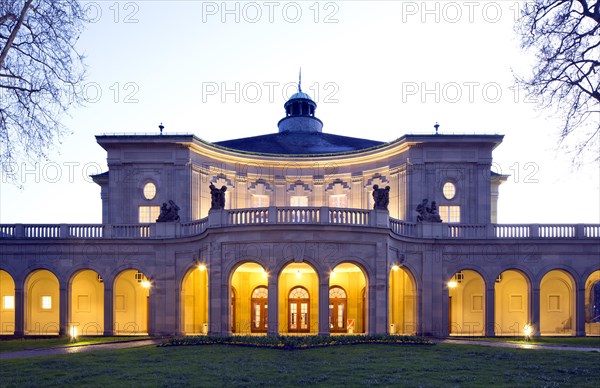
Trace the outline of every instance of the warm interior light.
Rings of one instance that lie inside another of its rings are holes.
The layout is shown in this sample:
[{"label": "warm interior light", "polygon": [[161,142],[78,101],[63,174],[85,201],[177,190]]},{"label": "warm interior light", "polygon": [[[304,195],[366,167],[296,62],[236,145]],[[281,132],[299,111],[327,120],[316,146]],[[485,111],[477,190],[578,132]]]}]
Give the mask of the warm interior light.
[{"label": "warm interior light", "polygon": [[449,288],[453,288],[457,287],[458,283],[454,280],[452,280],[447,283],[448,287]]},{"label": "warm interior light", "polygon": [[148,280],[144,280],[141,282],[141,286],[144,288],[150,288],[151,284]]},{"label": "warm interior light", "polygon": [[297,270],[296,275],[297,278],[300,278],[301,276],[300,270]]},{"label": "warm interior light", "polygon": [[262,272],[263,277],[266,278],[268,277],[268,273],[264,270]]},{"label": "warm interior light", "polygon": [[335,278],[336,275],[335,270],[335,269],[331,271],[330,276],[331,278]]},{"label": "warm interior light", "polygon": [[401,268],[396,264],[395,263],[392,267],[393,272],[394,271],[397,271]]},{"label": "warm interior light", "polygon": [[206,266],[204,264],[200,264],[199,263],[198,268],[200,271],[204,271],[206,270]]}]

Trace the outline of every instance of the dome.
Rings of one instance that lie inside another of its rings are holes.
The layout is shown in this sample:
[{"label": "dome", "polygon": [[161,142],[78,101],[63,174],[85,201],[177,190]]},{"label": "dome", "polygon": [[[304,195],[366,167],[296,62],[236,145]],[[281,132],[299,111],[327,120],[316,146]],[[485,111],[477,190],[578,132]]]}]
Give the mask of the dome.
[{"label": "dome", "polygon": [[295,99],[306,99],[312,101],[312,98],[307,94],[303,92],[299,91],[291,96],[288,101]]}]

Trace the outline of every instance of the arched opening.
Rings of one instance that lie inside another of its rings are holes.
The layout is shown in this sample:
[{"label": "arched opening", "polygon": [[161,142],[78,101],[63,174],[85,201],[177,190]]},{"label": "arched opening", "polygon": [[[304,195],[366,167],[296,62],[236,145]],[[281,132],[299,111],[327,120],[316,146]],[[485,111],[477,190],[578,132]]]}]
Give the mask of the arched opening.
[{"label": "arched opening", "polygon": [[184,277],[181,290],[182,332],[186,335],[208,334],[209,328],[208,301],[208,271],[205,265],[201,264],[190,269]]},{"label": "arched opening", "polygon": [[596,270],[587,278],[585,285],[585,330],[587,336],[600,336],[600,270]]},{"label": "arched opening", "polygon": [[26,291],[26,314],[25,331],[27,335],[59,335],[60,322],[60,293],[59,282],[55,275],[47,270],[37,270],[30,274],[26,281],[25,287]]},{"label": "arched opening", "polygon": [[397,265],[393,265],[389,277],[389,334],[395,334],[412,335],[417,333],[417,317],[416,313],[417,301],[416,284],[410,272],[404,268]]},{"label": "arched opening", "polygon": [[122,272],[115,278],[114,287],[114,330],[116,335],[139,335],[148,333],[148,326],[149,295],[151,284],[148,278],[142,272],[131,269]]},{"label": "arched opening", "polygon": [[454,274],[447,284],[449,295],[448,305],[449,329],[450,335],[469,336],[480,336],[484,335],[485,329],[485,284],[481,275],[475,271],[469,270],[463,270]]},{"label": "arched opening", "polygon": [[281,272],[279,279],[279,322],[280,332],[284,333],[303,334],[309,333],[316,334],[318,331],[318,303],[319,287],[317,274],[311,266],[305,263],[289,263]]},{"label": "arched opening", "polygon": [[3,270],[0,270],[0,335],[13,335],[15,328],[15,284],[11,275],[7,272]]},{"label": "arched opening", "polygon": [[102,277],[96,272],[92,270],[84,270],[79,272],[72,278],[70,286],[70,330],[75,330],[78,335],[102,335],[104,330],[104,285]]},{"label": "arched opening", "polygon": [[529,319],[529,281],[525,275],[516,270],[508,270],[501,273],[497,278],[495,282],[495,334],[498,336],[522,336],[525,325],[530,324]]},{"label": "arched opening", "polygon": [[[235,326],[231,332],[242,334],[259,333],[266,333],[268,318],[268,292],[266,291],[268,282],[268,274],[261,265],[253,262],[248,262],[239,265],[231,275],[231,286],[235,288],[236,292],[235,302],[232,300],[232,307],[230,313],[231,320]],[[256,291],[260,286],[262,291]],[[256,295],[256,302],[254,299]]]},{"label": "arched opening", "polygon": [[573,280],[569,274],[562,270],[551,270],[542,279],[540,285],[540,334],[553,336],[562,335],[575,335],[575,321],[574,284]]},{"label": "arched opening", "polygon": [[329,317],[329,324],[331,333],[364,333],[366,330],[365,312],[366,306],[366,277],[362,269],[357,265],[350,263],[342,263],[335,267],[330,274]]}]

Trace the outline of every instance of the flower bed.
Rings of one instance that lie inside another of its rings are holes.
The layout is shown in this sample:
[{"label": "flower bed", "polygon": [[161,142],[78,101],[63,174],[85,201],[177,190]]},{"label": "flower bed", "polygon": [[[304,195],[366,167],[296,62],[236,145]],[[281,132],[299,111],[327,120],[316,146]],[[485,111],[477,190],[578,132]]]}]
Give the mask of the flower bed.
[{"label": "flower bed", "polygon": [[426,337],[406,336],[371,335],[345,335],[341,336],[195,336],[171,338],[158,346],[182,346],[219,344],[241,346],[272,348],[290,350],[315,348],[319,347],[362,344],[384,344],[407,345],[430,345],[434,344]]}]

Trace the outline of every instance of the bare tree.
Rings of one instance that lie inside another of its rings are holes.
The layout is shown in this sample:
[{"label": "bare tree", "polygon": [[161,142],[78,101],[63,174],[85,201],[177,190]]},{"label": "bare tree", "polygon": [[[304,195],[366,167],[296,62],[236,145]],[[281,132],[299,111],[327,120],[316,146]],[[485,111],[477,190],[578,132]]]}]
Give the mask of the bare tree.
[{"label": "bare tree", "polygon": [[85,70],[82,63],[83,58],[74,47],[84,26],[85,12],[76,0],[1,0],[0,5],[0,161],[3,173],[10,175],[14,168],[14,163],[24,158],[31,159],[45,158],[55,142],[67,131],[59,120],[72,104],[79,104],[83,100],[78,92]]},{"label": "bare tree", "polygon": [[581,162],[590,152],[595,162],[600,158],[600,0],[534,0],[526,2],[516,26],[516,31],[520,34],[522,48],[534,51],[537,59],[531,77],[517,77],[518,81],[530,96],[534,96],[538,99],[540,107],[555,109],[561,119],[562,125],[559,144],[572,154],[574,162]]}]

